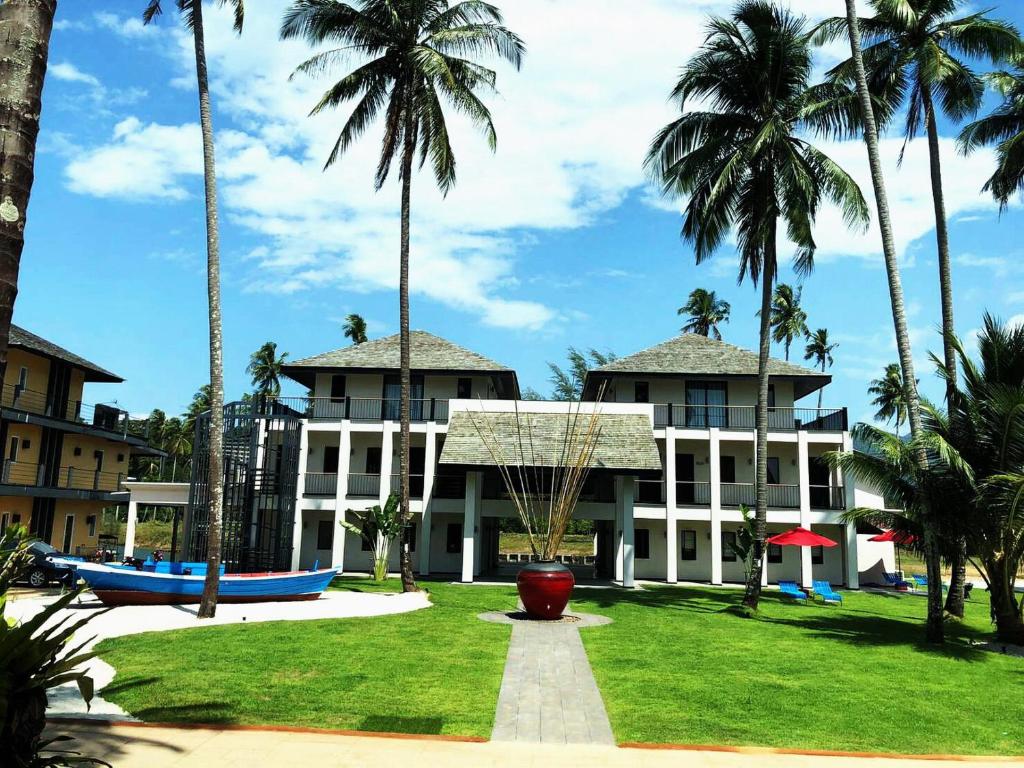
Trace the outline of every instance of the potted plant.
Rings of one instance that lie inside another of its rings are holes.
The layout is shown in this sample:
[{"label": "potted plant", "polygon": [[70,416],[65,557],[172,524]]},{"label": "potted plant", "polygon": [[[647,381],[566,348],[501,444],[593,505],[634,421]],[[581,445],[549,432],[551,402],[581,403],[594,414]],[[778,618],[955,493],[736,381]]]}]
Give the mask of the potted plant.
[{"label": "potted plant", "polygon": [[372,571],[374,580],[379,582],[386,579],[391,548],[394,542],[402,532],[402,523],[399,513],[398,495],[392,493],[383,507],[376,505],[365,511],[347,510],[347,514],[351,515],[358,520],[358,525],[344,520],[340,524],[347,529],[365,539],[369,542],[373,566]]},{"label": "potted plant", "polygon": [[558,414],[521,413],[516,405],[511,426],[515,433],[515,450],[507,451],[487,421],[474,419],[474,425],[498,468],[509,496],[525,530],[535,561],[525,565],[517,574],[517,587],[524,609],[533,618],[552,620],[562,616],[575,583],[572,571],[555,559],[589,473],[601,433],[599,412],[582,413],[578,403],[570,408],[552,434],[552,423]]}]

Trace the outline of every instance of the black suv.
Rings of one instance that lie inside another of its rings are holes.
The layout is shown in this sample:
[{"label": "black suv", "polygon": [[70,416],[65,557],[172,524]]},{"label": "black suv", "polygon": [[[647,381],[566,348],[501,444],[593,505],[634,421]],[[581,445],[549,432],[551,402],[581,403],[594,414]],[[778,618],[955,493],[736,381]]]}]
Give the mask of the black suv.
[{"label": "black suv", "polygon": [[30,554],[30,563],[25,577],[30,586],[38,588],[44,587],[49,583],[55,582],[67,586],[73,586],[75,579],[74,568],[52,562],[51,558],[67,557],[64,553],[44,542],[36,541],[28,545],[27,549]]}]

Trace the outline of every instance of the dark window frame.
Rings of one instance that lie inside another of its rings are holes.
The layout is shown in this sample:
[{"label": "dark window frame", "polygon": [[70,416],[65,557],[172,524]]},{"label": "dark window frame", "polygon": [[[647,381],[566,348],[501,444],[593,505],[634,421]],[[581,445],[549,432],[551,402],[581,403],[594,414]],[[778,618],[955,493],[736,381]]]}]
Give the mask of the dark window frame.
[{"label": "dark window frame", "polygon": [[648,381],[634,381],[634,403],[650,403],[650,386]]},{"label": "dark window frame", "polygon": [[[319,551],[328,551],[333,550],[334,522],[333,519],[318,520],[316,550]],[[326,546],[323,546],[325,539],[325,531],[326,533]]]},{"label": "dark window frame", "polygon": [[643,560],[650,560],[650,529],[644,528],[636,528],[634,531],[634,559]]},{"label": "dark window frame", "polygon": [[459,377],[457,381],[457,386],[456,399],[472,399],[472,378],[468,377]]},{"label": "dark window frame", "polygon": [[[781,462],[779,457],[768,456],[767,461],[767,483],[773,485],[781,485]],[[773,463],[774,461],[775,475],[775,481],[771,480],[773,472],[772,471]]]},{"label": "dark window frame", "polygon": [[738,557],[729,542],[735,544],[737,536],[735,531],[721,531],[722,548],[721,557],[722,562],[738,562]]},{"label": "dark window frame", "polygon": [[446,552],[449,554],[457,554],[462,552],[463,532],[462,527],[462,523],[456,522],[451,522],[447,524],[446,533]]},{"label": "dark window frame", "polygon": [[811,559],[812,565],[824,565],[824,546],[811,546]]},{"label": "dark window frame", "polygon": [[[332,374],[330,382],[330,402],[335,403],[343,403],[347,395],[347,376],[343,374]],[[340,381],[340,387],[335,385]]]},{"label": "dark window frame", "polygon": [[767,548],[767,562],[770,564],[781,564],[783,560],[782,546],[777,544],[768,543]]},{"label": "dark window frame", "polygon": [[[683,561],[695,561],[697,558],[697,531],[694,529],[683,529],[680,533],[680,559]],[[692,547],[688,547],[686,542],[688,535],[692,537]]]}]

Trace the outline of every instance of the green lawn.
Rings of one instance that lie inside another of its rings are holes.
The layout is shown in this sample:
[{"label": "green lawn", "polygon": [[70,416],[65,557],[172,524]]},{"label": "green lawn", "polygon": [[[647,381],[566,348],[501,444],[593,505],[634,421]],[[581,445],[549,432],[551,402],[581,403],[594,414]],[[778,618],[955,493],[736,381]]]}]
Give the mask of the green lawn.
[{"label": "green lawn", "polygon": [[[439,583],[429,584],[435,606],[409,614],[360,619],[242,624],[144,634],[103,641],[98,648],[103,658],[114,666],[118,675],[101,695],[143,719],[156,722],[279,724],[374,731],[490,736],[511,627],[476,620],[478,612],[515,608],[514,588],[486,587],[462,588]],[[398,591],[397,581],[376,587],[368,580],[341,580],[342,589]]]},{"label": "green lawn", "polygon": [[[1024,754],[1024,660],[969,648],[966,638],[989,636],[988,611],[983,592],[970,604],[968,618],[945,648],[936,651],[919,643],[926,602],[922,597],[848,593],[845,606],[794,605],[768,593],[759,620],[744,619],[724,610],[738,599],[738,591],[706,588],[654,587],[639,591],[580,589],[575,593],[574,609],[613,617],[614,624],[581,630],[618,741],[756,745],[799,748],[918,753]],[[475,619],[482,610],[509,610],[516,604],[513,587],[473,587],[427,582],[435,606],[416,613],[369,619],[239,625],[146,634],[105,641],[99,651],[118,671],[103,696],[149,721],[285,724],[367,730],[489,736],[510,628]],[[366,590],[397,589],[395,581],[379,587],[366,580],[342,579],[341,588]]]},{"label": "green lawn", "polygon": [[657,587],[638,592],[578,591],[575,609],[612,616],[614,624],[581,632],[618,741],[753,745],[817,749],[922,753],[1024,754],[1024,659],[970,649],[965,638],[989,633],[987,594],[969,604],[968,620],[945,649],[935,650],[919,644],[926,602],[922,597],[847,593],[845,607],[796,605],[775,596],[765,597],[760,620],[745,619],[722,610],[737,599],[737,592],[694,588]]}]

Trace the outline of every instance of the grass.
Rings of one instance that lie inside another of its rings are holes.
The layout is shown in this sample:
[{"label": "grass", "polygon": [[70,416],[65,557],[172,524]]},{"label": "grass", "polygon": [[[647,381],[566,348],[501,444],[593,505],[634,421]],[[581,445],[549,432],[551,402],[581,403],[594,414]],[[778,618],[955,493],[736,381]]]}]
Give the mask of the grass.
[{"label": "grass", "polygon": [[[562,541],[558,554],[569,555],[594,555],[594,539],[592,535],[586,534],[567,534]],[[527,535],[523,533],[501,532],[499,542],[499,552],[504,553],[530,553],[531,551]]]},{"label": "grass", "polygon": [[[575,593],[573,609],[612,617],[615,623],[580,632],[619,742],[661,742],[911,753],[1024,754],[1024,660],[971,648],[968,639],[991,637],[986,595],[975,595],[963,624],[950,626],[950,643],[938,649],[921,644],[925,599],[912,595],[847,593],[844,607],[793,604],[768,592],[757,619],[743,619],[726,610],[739,599],[736,590],[663,586],[634,591],[582,589]],[[426,583],[435,606],[415,613],[367,619],[237,625],[144,634],[102,642],[99,653],[118,670],[103,696],[147,721],[282,724],[363,730],[489,736],[509,637],[509,626],[480,622],[475,615],[486,610],[508,610],[515,605],[514,588]],[[398,583],[343,578],[337,588],[367,591],[395,591]]]},{"label": "grass", "polygon": [[[435,606],[409,614],[357,619],[242,624],[143,634],[107,640],[98,645],[101,656],[118,670],[114,682],[102,691],[104,697],[143,719],[156,722],[247,724],[280,724],[370,731],[489,736],[511,628],[475,619],[479,612],[514,608],[516,595],[512,587],[463,587],[428,582]],[[338,588],[360,591],[400,591],[397,580],[378,585],[366,580],[341,579]]]},{"label": "grass", "polygon": [[612,625],[581,632],[618,741],[773,746],[795,748],[913,753],[1024,754],[1024,659],[984,652],[967,645],[968,637],[990,637],[987,599],[976,597],[969,605],[965,624],[949,628],[953,638],[939,650],[921,644],[924,598],[847,592],[844,606],[796,605],[768,593],[758,619],[745,619],[725,610],[738,600],[735,591],[694,588],[658,587],[632,593],[589,590],[577,592],[574,609],[611,616]]}]

